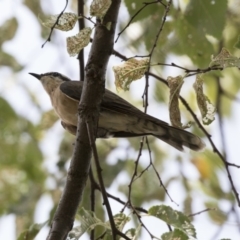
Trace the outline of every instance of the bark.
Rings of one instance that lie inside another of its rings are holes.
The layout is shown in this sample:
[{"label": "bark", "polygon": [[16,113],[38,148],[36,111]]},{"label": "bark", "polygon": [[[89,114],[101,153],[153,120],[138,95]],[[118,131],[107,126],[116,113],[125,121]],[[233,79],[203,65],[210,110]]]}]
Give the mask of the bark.
[{"label": "bark", "polygon": [[79,106],[79,114],[78,127],[74,151],[69,170],[68,171],[67,181],[63,193],[52,222],[48,238],[48,240],[62,240],[66,239],[68,233],[72,228],[76,212],[81,201],[86,182],[88,177],[92,153],[86,126],[86,122],[92,122],[94,132],[96,133],[100,106],[104,92],[105,86],[105,80],[106,70],[110,55],[112,54],[116,24],[119,8],[121,1],[119,0],[114,0],[102,22],[98,20],[90,52],[88,61],[85,68],[85,78],[82,95]]}]

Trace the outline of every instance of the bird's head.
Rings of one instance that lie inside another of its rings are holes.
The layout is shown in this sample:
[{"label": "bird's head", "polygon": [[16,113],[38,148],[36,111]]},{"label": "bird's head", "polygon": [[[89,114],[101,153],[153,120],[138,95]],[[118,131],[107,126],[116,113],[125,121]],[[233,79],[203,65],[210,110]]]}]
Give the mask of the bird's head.
[{"label": "bird's head", "polygon": [[63,75],[57,72],[47,72],[49,73],[40,74],[32,73],[28,73],[38,79],[42,84],[45,90],[50,94],[53,89],[57,86],[66,81],[71,81],[70,79]]}]

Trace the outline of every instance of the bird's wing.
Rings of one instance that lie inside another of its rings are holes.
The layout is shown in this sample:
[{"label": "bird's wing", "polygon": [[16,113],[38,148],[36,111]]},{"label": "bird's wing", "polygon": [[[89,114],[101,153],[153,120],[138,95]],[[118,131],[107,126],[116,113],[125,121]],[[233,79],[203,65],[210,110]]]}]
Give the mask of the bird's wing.
[{"label": "bird's wing", "polygon": [[76,135],[77,127],[73,125],[66,123],[62,121],[61,122],[62,127],[70,133],[74,135]]},{"label": "bird's wing", "polygon": [[83,82],[81,81],[64,81],[60,86],[60,90],[68,97],[75,101],[79,102],[81,97],[82,88],[83,86]]},{"label": "bird's wing", "polygon": [[[144,113],[134,106],[125,100],[114,93],[106,89],[105,88],[105,93],[102,101],[101,108],[102,110],[114,112],[131,115],[137,116],[143,119],[145,119],[154,122],[158,124],[169,126],[167,123]],[[80,100],[82,90],[83,82],[79,81],[69,81],[62,83],[60,86],[61,91],[67,96],[72,99],[79,102]]]},{"label": "bird's wing", "polygon": [[[158,126],[158,132],[154,133],[152,132],[139,132],[119,131],[113,131],[109,133],[114,135],[112,137],[126,137],[141,136],[151,134],[162,140],[181,151],[183,150],[183,146],[187,146],[187,147],[196,151],[202,149],[205,145],[200,138],[192,134],[181,129],[170,126],[165,122],[150,116],[144,113],[117,95],[110,91],[106,89],[101,106],[101,111],[105,112],[109,116],[118,116],[118,114],[123,114],[129,116],[138,117],[142,120],[147,120],[157,124]],[[68,97],[75,101],[79,102],[81,97],[82,87],[83,83],[79,81],[68,81],[61,84],[60,88],[63,93]],[[69,131],[74,134],[74,129],[70,129],[64,124],[62,125]],[[119,118],[118,121],[122,121]]]}]

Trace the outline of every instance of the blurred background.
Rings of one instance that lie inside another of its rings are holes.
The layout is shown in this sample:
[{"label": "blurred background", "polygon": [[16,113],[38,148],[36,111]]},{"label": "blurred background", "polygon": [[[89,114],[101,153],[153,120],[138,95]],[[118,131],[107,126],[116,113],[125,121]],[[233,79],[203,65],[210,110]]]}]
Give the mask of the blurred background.
[{"label": "blurred background", "polygon": [[[66,48],[66,37],[72,36],[78,32],[78,25],[70,32],[61,32],[55,29],[49,43],[41,47],[49,35],[50,30],[41,26],[39,19],[45,19],[47,15],[60,13],[65,5],[65,1],[42,0],[0,0],[0,129],[0,239],[14,240],[33,223],[42,223],[47,220],[51,219],[61,195],[73,149],[74,137],[64,131],[51,106],[50,100],[39,82],[27,73],[40,73],[57,71],[75,80],[79,79],[79,68],[77,59],[68,55]],[[144,144],[137,170],[139,178],[132,184],[131,200],[134,205],[147,209],[151,206],[165,204],[187,215],[208,209],[192,218],[199,239],[210,240],[225,238],[236,240],[240,237],[240,211],[222,160],[213,150],[208,138],[195,123],[188,130],[200,136],[206,144],[206,150],[196,153],[186,149],[183,153],[152,137],[148,137],[151,154],[149,154],[148,146]],[[240,4],[238,0],[208,1],[174,0],[153,54],[152,63],[174,63],[187,69],[208,68],[212,55],[216,56],[224,46],[232,55],[239,57]],[[225,157],[228,162],[240,165],[239,156],[240,116],[239,69],[235,67],[204,74],[204,91],[213,104],[217,107],[216,120],[209,126],[204,126],[210,135],[215,146]],[[135,165],[139,152],[141,138],[125,139],[96,140],[103,171],[104,181],[108,192],[124,201],[128,200],[129,190],[128,186],[134,173]],[[153,47],[156,35],[161,25],[164,8],[160,3],[147,5],[132,21],[130,25],[121,35],[114,48],[126,57],[141,56],[147,55]],[[162,120],[169,122],[168,103],[169,91],[166,85],[154,78],[149,78],[149,100],[148,113]],[[121,5],[117,33],[125,27],[132,17],[143,5],[142,1],[124,0]],[[117,93],[144,111],[142,97],[145,87],[145,78],[132,83],[129,92]],[[181,93],[201,122],[201,116],[196,103],[196,98],[192,86],[195,76],[185,79]],[[155,66],[150,70],[162,79],[186,74],[180,68],[165,66]],[[164,223],[151,217],[142,217],[143,222],[152,233],[158,237],[169,229]],[[113,66],[122,63],[122,59],[112,55],[107,72],[106,87],[115,92]],[[96,216],[104,221],[108,220],[103,207],[99,191],[96,195]],[[239,167],[230,167],[230,173],[236,190],[240,192]],[[182,123],[193,121],[193,117],[184,106],[180,104]],[[88,183],[81,206],[89,210],[90,188]],[[114,215],[124,207],[111,198],[110,202]],[[68,3],[67,11],[77,12],[77,1],[73,0]],[[49,229],[46,225],[35,239],[45,239]],[[127,224],[126,229],[139,225],[135,218]],[[154,165],[169,195],[161,186],[153,167]],[[141,231],[141,239],[152,239],[146,231]],[[90,1],[86,1],[85,12],[88,17]],[[85,59],[87,60],[90,44],[85,49]],[[91,23],[86,21],[87,26],[93,27]],[[89,239],[86,234],[82,239]]]}]

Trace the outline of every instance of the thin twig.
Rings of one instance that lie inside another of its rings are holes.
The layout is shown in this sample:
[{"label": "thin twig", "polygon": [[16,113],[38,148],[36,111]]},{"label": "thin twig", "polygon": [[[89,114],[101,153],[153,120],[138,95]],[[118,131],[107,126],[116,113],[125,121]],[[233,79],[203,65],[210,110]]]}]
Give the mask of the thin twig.
[{"label": "thin twig", "polygon": [[[147,136],[146,139],[146,143],[148,148],[149,154],[150,163],[152,166],[155,173],[156,174],[160,184],[160,187],[163,187],[164,190],[167,195],[171,201],[175,203],[177,206],[178,204],[171,198],[170,194],[169,194],[167,189],[163,183],[159,174],[154,164],[153,163],[152,159],[150,146],[149,143]],[[170,225],[171,224],[167,224],[167,226],[170,232],[171,230],[172,232],[172,229]]]},{"label": "thin twig", "polygon": [[[220,224],[220,226],[218,230],[216,232],[211,239],[212,240],[216,240],[223,229],[223,226],[225,225]],[[227,212],[226,217],[228,219],[232,211],[232,206],[231,209]]]},{"label": "thin twig", "polygon": [[51,36],[56,25],[57,25],[60,18],[63,14],[66,9],[68,4],[68,0],[66,0],[66,4],[64,8],[61,12],[57,18],[55,23],[54,24],[51,28],[49,35],[45,42],[43,43],[41,47],[43,48],[44,47],[46,43],[51,41]]},{"label": "thin twig", "polygon": [[[85,73],[84,69],[85,65],[84,58],[84,48],[82,48],[78,55],[77,59],[79,60],[79,73],[80,81],[84,81]],[[84,14],[84,0],[78,0],[78,16],[83,16]],[[79,32],[82,28],[83,30],[85,26],[84,18],[79,18],[78,20],[79,28]]]},{"label": "thin twig", "polygon": [[[108,193],[107,194],[109,198],[111,198],[125,206],[126,204],[127,208],[129,206],[130,207],[127,202],[122,201],[121,199],[112,195]],[[133,206],[134,209],[140,212],[144,213],[148,213],[149,212],[145,209],[141,207],[139,207]]]},{"label": "thin twig", "polygon": [[[226,168],[227,173],[232,189],[237,201],[239,206],[240,206],[240,201],[238,192],[237,192],[235,187],[231,176],[228,167],[228,165],[234,166],[234,165],[227,162],[225,158],[218,149],[212,140],[210,135],[200,122],[196,115],[187,102],[181,95],[180,97],[180,99],[183,104],[190,113],[199,127],[204,133],[208,139],[213,149],[213,153],[214,152],[217,154],[224,164]],[[163,79],[152,73],[149,73],[149,74],[162,82],[166,85],[168,86],[167,81]]]},{"label": "thin twig", "polygon": [[86,123],[88,134],[89,141],[92,149],[94,161],[96,166],[98,179],[99,181],[100,187],[102,194],[104,202],[104,204],[106,207],[108,214],[113,236],[113,239],[115,240],[116,238],[117,233],[116,232],[116,228],[112,213],[112,212],[107,196],[103,180],[102,175],[102,170],[99,161],[97,150],[95,143],[94,137],[93,126],[91,121],[86,122]]},{"label": "thin twig", "polygon": [[[97,190],[96,183],[95,185],[95,180],[93,176],[92,168],[90,168],[89,176],[90,178],[90,184],[91,182],[90,188],[91,186],[90,193],[90,208],[92,212],[95,212],[95,190]],[[93,240],[95,239],[95,229],[92,229],[90,235],[90,239]]]},{"label": "thin twig", "polygon": [[96,24],[97,23],[93,21],[91,17],[87,17],[84,15],[83,14],[79,14],[79,17],[81,17],[89,21],[95,26]]},{"label": "thin twig", "polygon": [[202,213],[214,210],[217,210],[214,208],[207,208],[205,209],[195,213],[189,214],[188,217],[192,217],[198,215],[200,215]]},{"label": "thin twig", "polygon": [[[168,14],[170,8],[171,2],[171,0],[170,0],[167,6],[165,6],[165,11],[162,23],[156,36],[155,41],[149,55],[149,64],[147,70],[148,73],[150,69],[150,67],[151,59],[158,40],[161,32],[165,23],[167,14]],[[130,205],[132,206],[131,201],[131,197],[130,199],[131,193],[131,187],[134,180],[135,176],[137,176],[137,168],[138,164],[141,154],[143,146],[143,144],[144,136],[141,141],[138,158],[137,159],[135,163],[135,167],[134,172],[131,179],[129,186],[129,190],[128,199]],[[148,102],[148,96],[149,80],[149,76],[150,75],[146,74],[145,81],[145,87],[143,95],[142,94],[143,102],[144,111],[145,113],[147,112]],[[149,233],[151,236],[150,232],[146,229]],[[134,212],[136,211],[133,208]],[[141,221],[140,219],[139,217],[139,221]]]},{"label": "thin twig", "polygon": [[147,2],[143,3],[144,5],[133,15],[128,23],[123,29],[123,30],[118,33],[118,36],[116,40],[115,39],[115,43],[117,42],[120,36],[129,26],[133,20],[143,9],[149,5],[157,3],[159,3],[159,0],[158,0],[151,2]]},{"label": "thin twig", "polygon": [[127,240],[130,240],[126,235],[119,231],[116,227],[113,216],[111,207],[109,202],[108,199],[104,184],[104,182],[102,176],[102,168],[101,168],[99,160],[96,146],[95,141],[92,121],[87,121],[86,123],[88,134],[90,144],[92,149],[94,161],[96,166],[97,174],[104,202],[104,204],[106,207],[112,232],[112,236],[113,240],[116,240],[118,235],[122,237]]},{"label": "thin twig", "polygon": [[200,69],[201,68],[193,69],[189,69],[178,65],[174,63],[169,64],[165,63],[158,63],[153,65],[157,65],[169,67],[174,67],[184,70],[184,71],[186,74],[185,78],[195,75],[203,73],[206,73],[212,71],[219,70],[223,70],[223,68],[218,66],[206,67],[208,68]]},{"label": "thin twig", "polygon": [[233,167],[240,168],[240,165],[239,165],[232,163],[231,163],[227,161],[227,163],[228,165]]},{"label": "thin twig", "polygon": [[149,54],[149,62],[148,67],[145,74],[145,87],[143,95],[142,95],[144,107],[145,107],[144,111],[145,113],[147,112],[148,102],[148,97],[149,79],[149,74],[148,74],[150,70],[151,64],[150,66],[153,53],[157,45],[157,43],[159,39],[161,33],[165,24],[167,15],[170,10],[170,7],[172,3],[172,0],[169,0],[167,6],[165,6],[165,13],[164,11],[162,22],[156,35],[155,40],[153,44],[152,48]]},{"label": "thin twig", "polygon": [[218,78],[216,79],[217,85],[217,90],[218,88],[217,94],[217,98],[216,105],[218,113],[219,121],[219,126],[221,137],[222,146],[223,150],[223,154],[224,158],[223,157],[223,162],[225,166],[227,173],[232,189],[233,192],[235,196],[238,203],[239,208],[240,207],[240,203],[239,194],[236,189],[234,184],[232,178],[229,168],[229,166],[227,160],[226,144],[225,139],[226,139],[223,128],[223,122],[221,110],[221,101],[222,89],[220,83],[220,79]]},{"label": "thin twig", "polygon": [[144,141],[144,137],[142,137],[140,143],[139,151],[138,156],[135,162],[134,172],[133,172],[130,182],[128,186],[129,189],[128,194],[128,200],[121,211],[122,213],[127,206],[131,206],[132,207],[131,201],[131,197],[132,185],[136,176],[137,176],[137,170],[140,158],[142,154],[143,145]]},{"label": "thin twig", "polygon": [[240,217],[237,210],[236,209],[234,205],[234,204],[233,202],[232,208],[232,212],[235,216],[236,221],[237,223],[239,233],[240,231]]},{"label": "thin twig", "polygon": [[167,195],[171,201],[172,202],[176,204],[178,207],[179,205],[171,198],[170,194],[169,194],[167,189],[163,183],[159,174],[154,164],[153,163],[151,154],[151,150],[149,144],[147,136],[146,138],[146,142],[148,149],[150,157],[150,162],[152,166],[155,173],[156,174],[159,181],[161,188],[162,186],[164,190]]},{"label": "thin twig", "polygon": [[[190,107],[185,99],[181,96],[180,95],[180,99],[183,104],[190,113],[199,127],[204,133],[208,139],[212,147],[214,152],[218,155],[220,159],[224,160],[224,158],[223,156],[217,148],[213,142],[211,138],[211,136],[206,130],[198,119],[194,112]],[[167,81],[163,78],[151,72],[148,72],[148,75],[151,76],[160,81],[167,86],[169,86],[168,85]],[[121,54],[115,50],[114,49],[113,54],[116,56],[124,60],[125,60],[129,59],[125,56]],[[238,167],[240,166],[228,162],[229,165],[232,166]],[[190,70],[186,69],[186,70],[191,71],[198,71],[196,70]],[[200,68],[200,71],[204,71],[204,69],[201,70]],[[185,68],[181,68],[184,70],[185,70]],[[207,71],[208,68],[205,69]],[[219,68],[218,70],[220,70]]]}]

